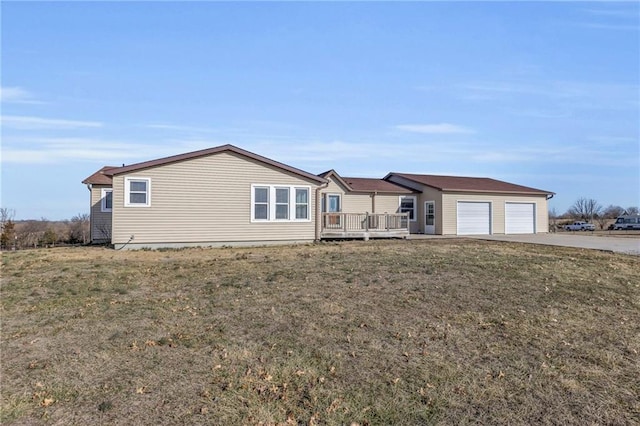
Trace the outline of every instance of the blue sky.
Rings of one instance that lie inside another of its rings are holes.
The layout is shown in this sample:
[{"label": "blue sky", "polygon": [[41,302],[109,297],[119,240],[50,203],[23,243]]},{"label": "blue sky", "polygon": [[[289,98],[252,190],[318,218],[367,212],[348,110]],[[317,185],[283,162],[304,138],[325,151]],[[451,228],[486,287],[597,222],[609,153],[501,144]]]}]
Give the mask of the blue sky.
[{"label": "blue sky", "polygon": [[80,182],[102,166],[127,164],[229,143],[313,173],[333,168],[344,176],[382,177],[390,171],[490,177],[558,193],[549,204],[561,214],[579,197],[594,198],[604,205],[640,205],[640,7],[638,2],[330,2],[318,3],[124,2],[2,3],[2,191],[1,206],[16,210],[16,218],[64,219],[89,210],[88,190]]}]

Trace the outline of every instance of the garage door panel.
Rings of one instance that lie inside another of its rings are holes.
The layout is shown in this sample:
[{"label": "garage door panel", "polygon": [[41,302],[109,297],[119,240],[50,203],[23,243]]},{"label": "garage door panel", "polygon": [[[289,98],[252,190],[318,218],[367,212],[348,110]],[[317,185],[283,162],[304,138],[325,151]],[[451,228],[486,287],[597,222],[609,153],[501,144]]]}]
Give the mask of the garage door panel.
[{"label": "garage door panel", "polygon": [[535,233],[535,204],[531,203],[505,203],[505,234],[531,234]]},{"label": "garage door panel", "polygon": [[491,233],[491,204],[488,202],[463,202],[459,201],[457,204],[457,235],[487,235]]}]

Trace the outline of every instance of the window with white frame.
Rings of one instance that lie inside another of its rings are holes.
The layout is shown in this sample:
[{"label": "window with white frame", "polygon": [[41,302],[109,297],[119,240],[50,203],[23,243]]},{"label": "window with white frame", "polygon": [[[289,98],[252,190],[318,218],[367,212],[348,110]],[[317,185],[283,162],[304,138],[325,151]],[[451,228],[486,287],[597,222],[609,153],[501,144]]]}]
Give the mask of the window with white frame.
[{"label": "window with white frame", "polygon": [[281,185],[262,185],[256,184],[252,186],[251,200],[252,210],[251,222],[310,221],[310,216],[309,211],[310,187],[285,186]]},{"label": "window with white frame", "polygon": [[103,188],[101,191],[101,212],[110,212],[112,211],[113,201],[113,197],[112,190],[110,187],[109,189]]},{"label": "window with white frame", "polygon": [[309,188],[295,188],[295,219],[300,220],[309,220]]},{"label": "window with white frame", "polygon": [[151,180],[148,178],[126,177],[125,180],[125,206],[134,207],[147,207],[151,205]]},{"label": "window with white frame", "polygon": [[276,188],[275,191],[276,192],[275,203],[276,213],[275,218],[278,220],[288,220],[290,216],[289,215],[289,196],[290,192],[289,188]]},{"label": "window with white frame", "polygon": [[253,187],[253,219],[256,220],[269,220],[269,187]]},{"label": "window with white frame", "polygon": [[414,196],[401,196],[399,202],[399,213],[408,213],[409,221],[416,221],[416,212],[417,198]]}]

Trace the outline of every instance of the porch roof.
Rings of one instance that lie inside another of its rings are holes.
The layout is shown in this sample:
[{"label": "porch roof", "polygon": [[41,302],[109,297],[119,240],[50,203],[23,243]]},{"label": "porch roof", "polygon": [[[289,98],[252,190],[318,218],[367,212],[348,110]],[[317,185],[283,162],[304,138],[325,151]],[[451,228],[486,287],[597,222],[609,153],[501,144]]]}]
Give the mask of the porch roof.
[{"label": "porch roof", "polygon": [[349,191],[355,192],[378,193],[390,193],[405,194],[414,193],[415,191],[394,183],[381,179],[372,178],[344,177],[340,176],[335,170],[331,169],[318,175],[326,179],[332,178],[338,182]]},{"label": "porch roof", "polygon": [[367,178],[343,177],[343,180],[347,182],[353,191],[362,192],[374,192],[393,193],[406,194],[413,193],[414,191],[396,184],[381,179]]}]

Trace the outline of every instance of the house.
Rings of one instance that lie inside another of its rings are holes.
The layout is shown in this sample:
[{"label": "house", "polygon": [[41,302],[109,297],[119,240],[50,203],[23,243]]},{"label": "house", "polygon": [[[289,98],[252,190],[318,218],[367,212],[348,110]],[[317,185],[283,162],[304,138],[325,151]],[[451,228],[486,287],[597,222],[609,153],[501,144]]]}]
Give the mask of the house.
[{"label": "house", "polygon": [[110,243],[116,248],[144,248],[237,245],[307,242],[332,238],[356,238],[405,237],[412,233],[460,234],[486,233],[547,232],[547,197],[552,193],[485,178],[467,178],[391,173],[382,179],[341,177],[335,170],[316,175],[230,145],[212,148],[120,167],[106,166],[84,180],[90,191],[91,209],[91,239],[93,243]]},{"label": "house", "polygon": [[548,232],[548,201],[555,193],[487,178],[425,175],[400,173],[390,173],[383,179],[414,190],[416,195],[405,197],[404,208],[413,210],[410,232],[415,233],[450,235],[525,234]]}]

